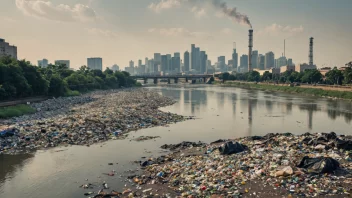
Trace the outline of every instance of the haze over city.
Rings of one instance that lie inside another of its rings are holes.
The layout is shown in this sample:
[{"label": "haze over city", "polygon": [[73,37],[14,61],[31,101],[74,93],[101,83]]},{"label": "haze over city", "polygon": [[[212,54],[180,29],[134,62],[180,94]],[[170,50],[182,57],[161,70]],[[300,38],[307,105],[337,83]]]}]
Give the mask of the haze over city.
[{"label": "haze over city", "polygon": [[72,68],[77,69],[82,65],[87,65],[87,57],[102,57],[104,68],[116,64],[122,69],[128,65],[131,59],[136,63],[140,59],[144,61],[144,57],[153,58],[153,53],[170,54],[180,52],[183,60],[183,54],[187,49],[190,53],[191,44],[195,44],[207,53],[208,59],[215,63],[218,56],[226,56],[226,60],[230,60],[234,41],[236,45],[238,56],[248,53],[248,32],[249,26],[244,19],[248,18],[253,27],[254,33],[254,43],[253,50],[258,50],[261,55],[273,50],[277,59],[283,52],[283,40],[286,39],[286,57],[293,59],[294,63],[308,63],[308,39],[314,36],[314,62],[318,67],[329,66],[336,66],[340,67],[352,59],[349,48],[352,44],[349,34],[352,30],[352,26],[350,9],[352,2],[348,0],[332,1],[322,0],[300,1],[277,1],[273,0],[259,1],[218,1],[227,3],[228,8],[236,8],[237,12],[241,14],[239,19],[229,17],[211,1],[167,0],[124,0],[118,1],[99,0],[0,0],[0,21],[2,25],[0,36],[10,43],[18,47],[18,59],[26,59],[36,64],[37,60],[45,58],[52,62],[56,60],[70,60]]}]

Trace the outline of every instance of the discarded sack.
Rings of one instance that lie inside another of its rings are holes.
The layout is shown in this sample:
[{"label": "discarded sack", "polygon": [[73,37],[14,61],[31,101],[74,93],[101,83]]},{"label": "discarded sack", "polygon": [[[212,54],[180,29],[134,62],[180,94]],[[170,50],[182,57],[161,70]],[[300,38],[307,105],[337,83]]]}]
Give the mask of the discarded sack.
[{"label": "discarded sack", "polygon": [[247,148],[248,147],[237,142],[235,144],[231,141],[228,142],[224,144],[225,145],[219,147],[219,149],[220,153],[224,155],[228,155],[241,152],[245,151]]},{"label": "discarded sack", "polygon": [[340,165],[338,161],[332,158],[328,157],[310,158],[307,156],[303,157],[303,158],[298,166],[299,168],[303,168],[307,169],[309,173],[332,173],[337,169],[341,166]]},{"label": "discarded sack", "polygon": [[338,149],[351,150],[352,150],[352,140],[345,140],[337,139],[336,142],[336,146]]}]

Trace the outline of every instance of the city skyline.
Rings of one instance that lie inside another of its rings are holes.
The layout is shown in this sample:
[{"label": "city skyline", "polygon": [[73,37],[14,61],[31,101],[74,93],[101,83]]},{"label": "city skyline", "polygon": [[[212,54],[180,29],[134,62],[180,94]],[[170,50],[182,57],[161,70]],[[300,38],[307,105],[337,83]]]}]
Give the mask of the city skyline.
[{"label": "city skyline", "polygon": [[[2,0],[0,4],[0,20],[2,27],[1,38],[18,47],[18,58],[28,60],[35,64],[39,60],[43,58],[54,61],[63,58],[69,60],[72,68],[77,69],[82,65],[86,65],[87,57],[102,57],[104,61],[104,68],[116,64],[122,69],[127,66],[130,60],[137,61],[146,57],[152,58],[155,53],[168,54],[190,52],[190,44],[194,43],[201,49],[207,52],[208,59],[215,63],[219,56],[225,56],[227,61],[231,59],[233,51],[232,43],[236,41],[238,54],[248,54],[248,32],[249,26],[234,22],[221,15],[217,10],[205,3],[190,6],[182,3],[176,5],[167,3],[180,1],[161,0],[139,1],[134,0],[114,2],[105,0],[54,0],[46,1],[34,0],[30,1],[22,0]],[[352,59],[348,49],[352,44],[348,34],[352,29],[351,22],[347,20],[349,15],[348,8],[351,2],[346,0],[341,0],[338,4],[327,1],[323,4],[315,0],[303,3],[295,2],[280,2],[269,0],[264,2],[250,1],[226,1],[229,7],[237,7],[238,11],[248,16],[254,30],[254,43],[253,50],[258,50],[261,55],[271,51],[278,57],[283,53],[283,40],[286,39],[286,57],[292,58],[295,63],[308,63],[308,43],[310,37],[314,37],[314,61],[318,67],[331,66],[342,66]],[[285,8],[293,7],[297,8],[296,12],[284,12]],[[49,16],[47,8],[52,12]],[[67,5],[65,8],[59,4]],[[275,4],[276,9],[272,8]]]}]

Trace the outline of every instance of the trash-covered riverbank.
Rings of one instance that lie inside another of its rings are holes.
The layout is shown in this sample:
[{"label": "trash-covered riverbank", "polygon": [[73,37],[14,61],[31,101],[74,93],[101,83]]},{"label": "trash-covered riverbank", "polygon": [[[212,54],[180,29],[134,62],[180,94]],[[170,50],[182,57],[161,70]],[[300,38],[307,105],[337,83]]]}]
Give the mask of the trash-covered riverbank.
[{"label": "trash-covered riverbank", "polygon": [[[172,149],[174,152],[165,156],[141,161],[141,166],[144,170],[144,175],[131,176],[129,182],[133,184],[135,188],[128,188],[114,195],[124,197],[328,197],[350,197],[352,192],[352,136],[339,136],[333,133],[313,134],[308,133],[296,136],[289,133],[279,134],[268,134],[264,136],[256,136],[240,138],[232,140],[219,140],[210,144],[186,142],[174,145],[163,145],[162,148]],[[94,197],[103,197],[104,192],[100,194]]]},{"label": "trash-covered riverbank", "polygon": [[124,138],[127,132],[144,128],[167,125],[185,120],[186,117],[167,112],[162,112],[157,108],[174,104],[172,99],[162,96],[155,92],[144,89],[125,89],[121,90],[96,91],[82,96],[52,99],[44,101],[39,103],[31,104],[37,111],[36,113],[2,121],[2,128],[0,131],[0,153],[14,154],[20,152],[59,146],[72,145],[89,145],[111,139],[117,139]]}]

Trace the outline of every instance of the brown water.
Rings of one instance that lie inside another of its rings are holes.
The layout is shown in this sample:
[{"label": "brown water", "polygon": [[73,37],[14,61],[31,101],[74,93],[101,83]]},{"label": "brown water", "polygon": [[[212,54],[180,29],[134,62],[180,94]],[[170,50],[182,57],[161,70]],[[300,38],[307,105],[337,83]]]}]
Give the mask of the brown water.
[{"label": "brown water", "polygon": [[[76,146],[57,148],[45,151],[39,151],[33,154],[12,156],[0,155],[0,197],[29,197],[33,198],[62,197],[85,197],[83,193],[100,189],[86,190],[78,187],[83,184],[90,183],[101,185],[105,180],[111,188],[120,191],[126,186],[130,186],[129,182],[124,180],[124,176],[136,174],[130,171],[139,167],[131,161],[140,160],[142,156],[148,157],[162,155],[160,145],[167,143],[178,143],[185,140],[210,142],[222,138],[231,138],[252,135],[263,135],[269,132],[290,132],[296,134],[301,134],[307,132],[326,132],[335,131],[336,133],[352,135],[351,127],[352,113],[352,102],[339,101],[281,93],[273,93],[254,90],[208,86],[198,86],[174,87],[151,87],[150,89],[175,99],[177,103],[162,110],[189,116],[195,115],[198,119],[183,122],[164,127],[150,128],[135,132],[131,132],[128,139],[112,141],[87,147],[81,146]],[[142,135],[162,136],[161,138],[140,142],[129,141],[133,138]],[[103,175],[115,169],[118,175],[112,177]],[[109,166],[108,162],[113,162],[114,166]]]}]

